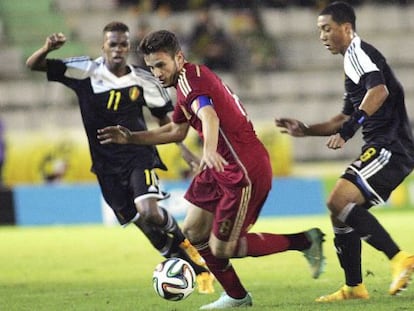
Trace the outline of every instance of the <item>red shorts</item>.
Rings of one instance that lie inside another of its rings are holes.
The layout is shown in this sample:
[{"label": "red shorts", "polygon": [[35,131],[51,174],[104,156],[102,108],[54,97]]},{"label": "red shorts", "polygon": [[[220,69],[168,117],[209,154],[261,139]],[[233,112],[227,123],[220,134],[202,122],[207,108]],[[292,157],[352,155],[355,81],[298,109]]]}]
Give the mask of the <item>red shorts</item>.
[{"label": "red shorts", "polygon": [[214,218],[212,231],[219,240],[226,241],[231,241],[238,240],[240,236],[244,235],[256,221],[268,194],[271,188],[272,178],[272,171],[267,152],[259,152],[260,156],[256,153],[254,158],[252,157],[242,165],[233,162],[225,166],[225,172],[219,173],[211,169],[206,169],[195,177],[185,195],[186,199],[193,204],[198,207],[211,212],[214,214]]}]

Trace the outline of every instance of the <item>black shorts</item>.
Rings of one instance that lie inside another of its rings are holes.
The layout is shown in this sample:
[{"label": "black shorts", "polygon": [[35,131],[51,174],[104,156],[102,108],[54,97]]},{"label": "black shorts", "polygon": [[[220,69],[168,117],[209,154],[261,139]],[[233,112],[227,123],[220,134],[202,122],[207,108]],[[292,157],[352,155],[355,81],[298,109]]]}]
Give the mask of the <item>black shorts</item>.
[{"label": "black shorts", "polygon": [[372,146],[365,149],[358,159],[351,163],[341,177],[348,180],[358,187],[366,200],[366,208],[383,203],[388,199],[391,193],[411,172],[412,168],[406,158],[399,154],[393,153],[385,148]]},{"label": "black shorts", "polygon": [[148,198],[154,198],[161,200],[168,198],[170,195],[160,190],[158,177],[153,169],[148,169],[136,168],[127,173],[116,175],[99,175],[97,176],[103,196],[106,202],[112,209],[121,225],[127,224],[137,216],[137,210],[135,206],[135,201]]}]

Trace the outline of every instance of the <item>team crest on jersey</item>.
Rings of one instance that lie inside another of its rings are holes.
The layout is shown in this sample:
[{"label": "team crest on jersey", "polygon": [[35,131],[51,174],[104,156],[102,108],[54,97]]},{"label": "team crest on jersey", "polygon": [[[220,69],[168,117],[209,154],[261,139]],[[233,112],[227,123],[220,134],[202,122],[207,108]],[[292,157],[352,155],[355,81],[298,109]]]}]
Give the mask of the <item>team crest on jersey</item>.
[{"label": "team crest on jersey", "polygon": [[138,98],[140,94],[139,88],[135,86],[134,86],[129,89],[129,96],[131,101],[136,101]]}]

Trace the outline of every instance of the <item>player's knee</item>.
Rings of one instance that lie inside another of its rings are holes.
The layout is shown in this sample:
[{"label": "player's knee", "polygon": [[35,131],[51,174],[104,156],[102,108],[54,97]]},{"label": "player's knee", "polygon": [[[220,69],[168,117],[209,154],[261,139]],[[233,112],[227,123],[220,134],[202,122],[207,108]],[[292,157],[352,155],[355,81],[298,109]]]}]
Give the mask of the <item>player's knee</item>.
[{"label": "player's knee", "polygon": [[210,236],[209,245],[212,253],[215,257],[227,259],[235,257],[234,255],[235,253],[237,243],[233,242],[228,242],[217,239],[213,234],[211,238]]},{"label": "player's knee", "polygon": [[339,199],[335,196],[331,196],[327,199],[326,204],[332,216],[336,217],[337,216],[338,216],[341,211],[347,203],[342,201],[345,201],[340,199]]},{"label": "player's knee", "polygon": [[162,215],[158,210],[158,208],[145,204],[139,204],[141,205],[137,205],[137,210],[140,215],[140,218],[149,223],[153,223],[157,224],[163,222]]},{"label": "player's knee", "polygon": [[208,234],[206,235],[203,231],[196,228],[184,225],[182,228],[182,231],[185,237],[194,245],[199,244],[203,242],[208,240]]},{"label": "player's knee", "polygon": [[327,206],[332,216],[333,215],[337,215],[337,210],[334,199],[330,197],[326,202],[326,206]]},{"label": "player's knee", "polygon": [[230,249],[231,248],[216,246],[212,247],[210,246],[212,254],[216,257],[219,258],[228,259],[233,257],[233,254],[234,250]]}]

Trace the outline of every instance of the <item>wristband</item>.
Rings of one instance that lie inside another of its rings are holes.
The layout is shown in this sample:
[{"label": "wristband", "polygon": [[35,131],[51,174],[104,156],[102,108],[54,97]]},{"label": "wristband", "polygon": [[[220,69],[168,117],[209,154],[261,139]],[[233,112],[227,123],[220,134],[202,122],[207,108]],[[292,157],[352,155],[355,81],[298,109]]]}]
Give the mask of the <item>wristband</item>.
[{"label": "wristband", "polygon": [[339,130],[338,132],[342,138],[346,141],[353,137],[356,132],[361,126],[363,123],[368,117],[367,113],[364,111],[360,109],[356,111],[351,115],[349,120],[345,122]]}]

